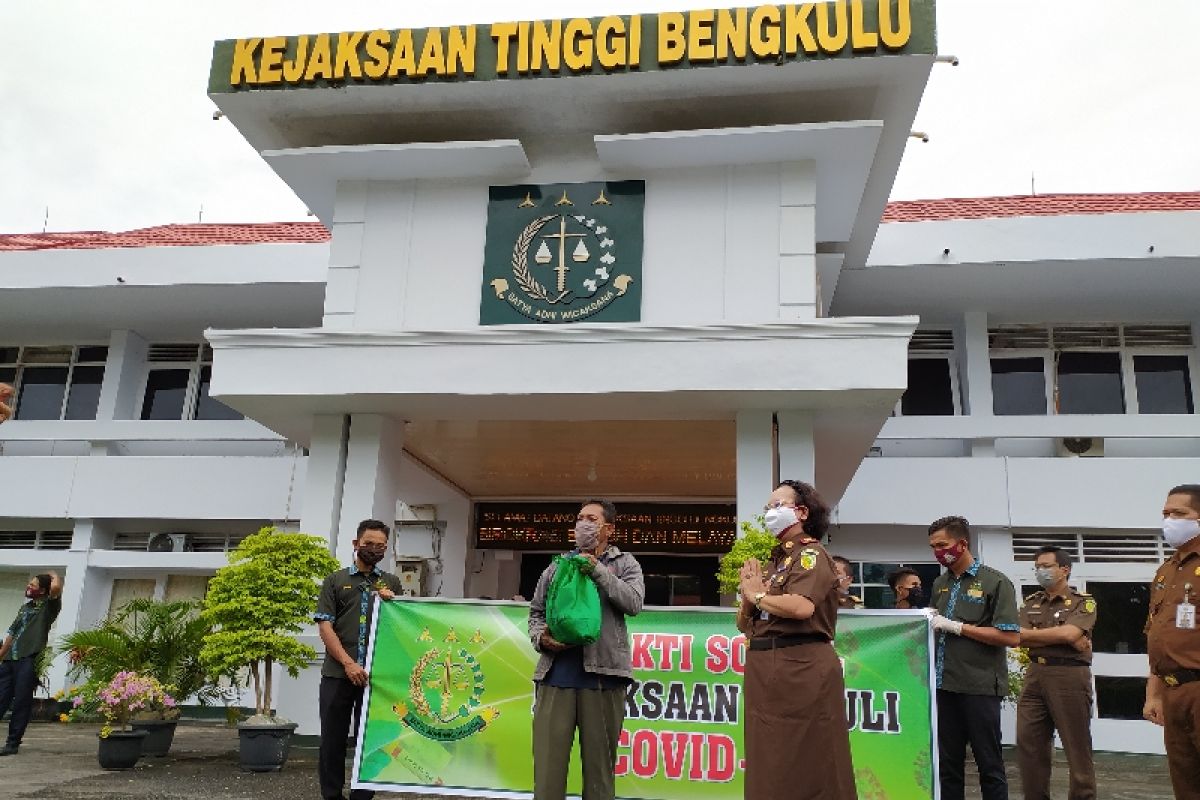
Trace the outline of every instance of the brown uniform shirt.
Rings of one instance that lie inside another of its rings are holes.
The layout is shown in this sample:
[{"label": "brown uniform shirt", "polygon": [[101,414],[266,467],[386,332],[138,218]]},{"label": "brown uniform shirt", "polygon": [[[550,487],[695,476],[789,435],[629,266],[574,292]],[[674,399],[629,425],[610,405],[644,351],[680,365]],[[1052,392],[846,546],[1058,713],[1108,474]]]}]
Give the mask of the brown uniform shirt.
[{"label": "brown uniform shirt", "polygon": [[820,634],[832,641],[835,631],[838,606],[837,575],[832,558],[816,540],[800,532],[790,533],[772,551],[770,561],[763,566],[768,595],[792,594],[805,596],[814,603],[815,611],[811,618],[803,620],[779,617],[768,613],[763,620],[763,612],[751,608],[750,616],[739,612],[738,627],[748,638],[786,636],[800,634]]},{"label": "brown uniform shirt", "polygon": [[1158,569],[1151,587],[1150,608],[1145,630],[1147,637],[1150,672],[1159,676],[1183,669],[1200,670],[1200,628],[1189,630],[1176,628],[1176,608],[1183,600],[1190,584],[1190,603],[1200,606],[1200,538],[1193,540],[1177,551]]},{"label": "brown uniform shirt", "polygon": [[[1090,639],[1096,620],[1097,609],[1095,599],[1068,586],[1066,597],[1050,596],[1044,591],[1034,592],[1020,608],[1019,619],[1021,627],[1040,630],[1068,624],[1078,627]],[[1030,659],[1045,658],[1064,658],[1091,665],[1091,656],[1076,650],[1069,643],[1029,647]]]},{"label": "brown uniform shirt", "polygon": [[860,609],[864,607],[863,599],[851,594],[843,595],[838,592],[838,609]]}]

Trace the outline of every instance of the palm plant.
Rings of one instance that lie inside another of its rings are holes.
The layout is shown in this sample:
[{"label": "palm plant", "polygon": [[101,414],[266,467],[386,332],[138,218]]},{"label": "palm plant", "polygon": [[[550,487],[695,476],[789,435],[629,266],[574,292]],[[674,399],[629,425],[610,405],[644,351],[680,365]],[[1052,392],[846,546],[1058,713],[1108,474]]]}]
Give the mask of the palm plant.
[{"label": "palm plant", "polygon": [[167,687],[180,699],[193,697],[203,706],[221,697],[217,686],[200,664],[199,652],[212,627],[199,615],[199,603],[194,601],[174,601],[162,602],[140,597],[128,603],[94,629],[77,631],[62,638],[61,646],[70,653],[68,677],[73,681],[82,679],[90,685],[107,685],[119,672],[130,671],[151,676]]}]

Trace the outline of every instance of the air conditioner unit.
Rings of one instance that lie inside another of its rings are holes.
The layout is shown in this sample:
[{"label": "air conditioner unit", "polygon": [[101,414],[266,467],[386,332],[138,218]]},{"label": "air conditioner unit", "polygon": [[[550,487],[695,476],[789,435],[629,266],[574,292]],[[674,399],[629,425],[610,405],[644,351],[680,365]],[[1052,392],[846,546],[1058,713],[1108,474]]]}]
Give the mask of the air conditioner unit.
[{"label": "air conditioner unit", "polygon": [[425,564],[424,559],[417,557],[410,557],[398,556],[396,560],[396,574],[402,585],[401,596],[419,597],[423,595]]},{"label": "air conditioner unit", "polygon": [[151,537],[147,545],[147,551],[159,553],[178,552],[184,552],[187,548],[187,534],[174,534],[160,533]]},{"label": "air conditioner unit", "polygon": [[1104,457],[1104,439],[1097,437],[1064,437],[1056,441],[1056,453],[1061,457]]}]

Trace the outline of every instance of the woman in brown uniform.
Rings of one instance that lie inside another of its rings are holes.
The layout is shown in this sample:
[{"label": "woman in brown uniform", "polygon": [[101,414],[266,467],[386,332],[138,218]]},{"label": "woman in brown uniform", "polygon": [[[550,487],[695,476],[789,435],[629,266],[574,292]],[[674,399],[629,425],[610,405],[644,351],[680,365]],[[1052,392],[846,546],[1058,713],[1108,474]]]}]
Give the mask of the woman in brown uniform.
[{"label": "woman in brown uniform", "polygon": [[838,609],[837,576],[831,557],[819,543],[829,524],[829,509],[811,485],[797,481],[783,481],[772,494],[766,512],[766,525],[779,540],[766,566],[750,558],[741,570],[738,628],[749,639],[744,682],[744,702],[746,765],[745,800],[853,800],[857,799],[845,712],[845,691],[841,665],[832,645]]}]

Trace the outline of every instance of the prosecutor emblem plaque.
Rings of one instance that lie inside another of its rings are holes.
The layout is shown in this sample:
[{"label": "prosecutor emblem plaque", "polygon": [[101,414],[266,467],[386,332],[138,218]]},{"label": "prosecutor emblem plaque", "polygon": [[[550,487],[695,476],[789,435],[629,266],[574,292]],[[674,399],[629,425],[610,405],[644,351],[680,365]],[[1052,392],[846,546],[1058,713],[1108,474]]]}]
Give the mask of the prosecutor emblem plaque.
[{"label": "prosecutor emblem plaque", "polygon": [[640,318],[645,181],[490,187],[480,314],[481,325],[525,323],[637,322]]}]

